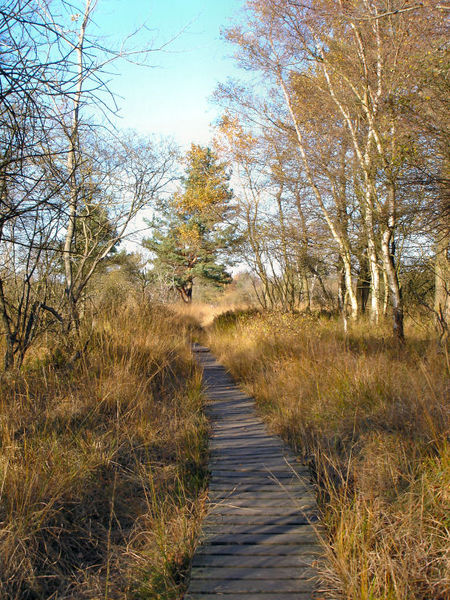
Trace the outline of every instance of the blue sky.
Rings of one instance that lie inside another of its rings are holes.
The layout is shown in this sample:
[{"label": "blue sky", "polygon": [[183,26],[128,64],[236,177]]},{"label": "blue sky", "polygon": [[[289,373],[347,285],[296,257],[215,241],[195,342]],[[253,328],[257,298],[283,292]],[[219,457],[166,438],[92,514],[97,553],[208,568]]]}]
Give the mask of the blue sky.
[{"label": "blue sky", "polygon": [[114,67],[115,76],[111,80],[110,87],[119,97],[120,115],[119,126],[133,128],[142,133],[153,133],[171,136],[183,147],[189,146],[191,142],[206,144],[211,139],[210,124],[220,113],[220,109],[212,104],[209,100],[217,84],[238,73],[231,57],[232,50],[220,37],[220,30],[238,21],[243,0],[99,0],[94,19],[96,26],[92,32],[105,38],[105,43],[116,47],[123,38],[145,22],[151,31],[141,31],[131,45],[140,46],[147,44],[158,46],[178,35],[177,39],[162,51],[151,54],[150,61],[154,66],[150,68],[141,67],[121,62]]}]

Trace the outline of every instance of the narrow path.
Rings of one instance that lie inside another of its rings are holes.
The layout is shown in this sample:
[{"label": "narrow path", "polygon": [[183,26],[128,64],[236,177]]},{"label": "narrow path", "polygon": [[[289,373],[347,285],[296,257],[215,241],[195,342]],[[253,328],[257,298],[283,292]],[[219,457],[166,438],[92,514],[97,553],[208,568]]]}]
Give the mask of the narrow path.
[{"label": "narrow path", "polygon": [[263,423],[255,411],[254,400],[244,394],[206,348],[194,344],[195,357],[203,369],[203,376],[209,401],[208,410],[213,432],[210,444],[210,464],[209,509],[204,525],[201,543],[195,555],[186,600],[211,600],[219,597],[228,600],[312,600],[315,574],[313,564],[320,551],[313,524],[316,520],[314,495],[307,470],[300,465],[278,437],[268,434]]}]

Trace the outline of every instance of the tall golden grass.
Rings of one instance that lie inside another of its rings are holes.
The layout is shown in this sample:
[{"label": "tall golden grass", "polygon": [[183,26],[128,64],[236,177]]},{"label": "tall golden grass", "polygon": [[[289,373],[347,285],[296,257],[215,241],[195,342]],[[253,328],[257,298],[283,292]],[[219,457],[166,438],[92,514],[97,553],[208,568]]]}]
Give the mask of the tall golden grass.
[{"label": "tall golden grass", "polygon": [[247,310],[248,305],[240,303],[227,303],[221,302],[211,303],[203,302],[179,303],[170,304],[170,309],[179,315],[204,328],[211,326],[217,317],[224,313],[234,313],[241,310],[243,311]]},{"label": "tall golden grass", "polygon": [[390,339],[388,330],[381,326],[376,330],[364,323],[352,326],[346,336],[337,321],[309,316],[226,314],[217,317],[209,333],[209,342],[219,357],[257,400],[259,408],[274,429],[308,461],[315,477],[326,535],[324,542],[327,559],[322,566],[323,589],[327,597],[360,600],[443,600],[450,597],[449,552],[450,458],[448,439],[448,351],[438,347],[431,335],[408,324],[408,344],[403,348]]},{"label": "tall golden grass", "polygon": [[43,351],[40,359],[31,357],[22,374],[5,375],[1,381],[0,418],[0,598],[5,599],[170,599],[181,598],[199,524],[205,487],[206,423],[202,410],[201,378],[192,363],[187,342],[193,332],[186,320],[162,308],[142,307],[129,303],[112,308],[96,321],[84,358],[72,364],[66,364],[64,350]]}]

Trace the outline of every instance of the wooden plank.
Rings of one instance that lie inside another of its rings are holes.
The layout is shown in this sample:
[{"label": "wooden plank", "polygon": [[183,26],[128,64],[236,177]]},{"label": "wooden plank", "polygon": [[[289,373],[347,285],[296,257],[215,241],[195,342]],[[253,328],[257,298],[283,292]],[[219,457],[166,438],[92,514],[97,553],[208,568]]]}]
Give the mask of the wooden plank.
[{"label": "wooden plank", "polygon": [[248,483],[242,482],[243,483],[223,480],[221,481],[212,481],[209,489],[213,492],[219,491],[223,491],[256,492],[258,493],[274,491],[284,491],[287,498],[290,495],[300,495],[308,490],[307,485],[303,486],[297,483],[282,483],[274,481],[271,483],[261,483],[248,481]]},{"label": "wooden plank", "polygon": [[286,472],[297,478],[299,481],[307,483],[311,486],[311,480],[308,472],[300,472],[294,465],[294,470],[288,465],[279,459],[275,457],[266,460],[262,459],[250,459],[246,460],[233,458],[220,460],[212,459],[209,465],[209,470],[212,471],[228,470],[249,472],[253,471],[260,472],[273,472],[275,471]]},{"label": "wooden plank", "polygon": [[280,579],[274,580],[249,579],[231,580],[216,580],[192,579],[190,583],[189,590],[190,594],[198,592],[207,593],[260,593],[275,592],[279,593],[292,592],[312,592],[313,586],[311,581],[303,579],[294,579],[284,580]]},{"label": "wooden plank", "polygon": [[282,489],[290,487],[299,490],[307,490],[308,486],[298,482],[298,480],[290,475],[273,476],[269,473],[265,472],[256,473],[252,472],[243,473],[237,472],[224,475],[216,475],[213,471],[212,475],[213,481],[212,486],[221,485],[226,485],[233,489],[233,486],[239,486],[239,490],[243,486],[253,486],[274,488],[279,487]]},{"label": "wooden plank", "polygon": [[215,565],[206,567],[193,567],[191,573],[191,579],[224,580],[243,580],[247,579],[270,580],[287,580],[310,579],[314,577],[315,573],[313,569],[306,567],[290,568],[268,565],[264,567],[242,566],[236,566],[228,567]]},{"label": "wooden plank", "polygon": [[277,474],[281,477],[285,478],[287,477],[299,482],[303,485],[311,486],[309,479],[307,477],[298,475],[290,469],[284,468],[281,464],[277,467],[266,467],[262,465],[233,466],[229,467],[226,465],[210,465],[209,470],[210,472],[218,477],[237,476],[245,475],[249,477],[253,474],[263,476],[270,476],[275,477]]},{"label": "wooden plank", "polygon": [[252,454],[256,457],[260,452],[275,451],[281,453],[283,449],[281,445],[275,441],[270,441],[264,442],[259,439],[253,440],[252,438],[248,439],[244,438],[240,439],[211,439],[210,448],[217,451],[218,449],[226,451],[232,451],[239,452],[243,454]]},{"label": "wooden plank", "polygon": [[280,461],[276,463],[276,456],[267,464],[266,463],[253,461],[252,463],[248,463],[244,460],[242,460],[238,463],[229,461],[230,462],[220,462],[222,463],[212,462],[209,466],[210,472],[216,471],[217,472],[229,470],[237,473],[245,471],[249,473],[253,471],[257,473],[262,473],[269,474],[278,472],[281,474],[288,475],[302,483],[306,483],[311,486],[309,475],[297,473]]},{"label": "wooden plank", "polygon": [[217,454],[211,457],[212,462],[243,462],[250,464],[255,463],[264,463],[271,460],[279,462],[289,468],[293,468],[297,471],[302,470],[309,474],[309,469],[293,457],[287,455],[283,455],[278,452],[273,452],[271,456],[261,456],[251,453],[246,456],[241,455]]},{"label": "wooden plank", "polygon": [[291,482],[293,483],[301,481],[292,472],[288,471],[256,470],[249,470],[245,471],[239,470],[210,469],[211,476],[221,483],[223,480],[227,481],[233,479],[240,481],[259,481],[262,483],[266,483],[279,480],[283,482],[283,484]]},{"label": "wooden plank", "polygon": [[195,352],[202,352],[209,353],[210,351],[211,350],[207,347],[201,345],[196,342],[195,341],[192,345],[192,351]]},{"label": "wooden plank", "polygon": [[246,456],[237,454],[236,452],[232,452],[222,455],[222,454],[211,457],[214,460],[220,461],[231,460],[235,460],[237,461],[245,459],[247,461],[263,461],[272,459],[273,460],[275,459],[280,461],[284,464],[289,467],[293,466],[296,469],[303,469],[308,471],[307,467],[301,463],[294,457],[286,453],[281,453],[277,451],[276,452],[272,451],[272,456],[260,456],[252,452],[248,452]]},{"label": "wooden plank", "polygon": [[212,441],[220,441],[226,439],[233,441],[254,442],[261,441],[261,443],[268,443],[282,447],[282,442],[274,437],[267,434],[268,433],[263,431],[261,432],[257,431],[250,436],[242,431],[226,431],[222,432],[215,432]]},{"label": "wooden plank", "polygon": [[278,460],[272,460],[267,462],[255,461],[251,463],[240,461],[214,461],[209,464],[209,472],[216,472],[225,471],[227,470],[237,472],[249,473],[253,472],[258,473],[286,473],[290,475],[303,483],[311,485],[309,474],[291,470],[286,464]]},{"label": "wooden plank", "polygon": [[249,414],[243,415],[241,411],[236,411],[240,413],[237,419],[235,414],[236,408],[230,411],[226,411],[227,416],[213,413],[213,414],[208,415],[215,420],[212,429],[214,435],[219,435],[224,432],[234,433],[238,435],[243,435],[247,429],[254,430],[256,435],[264,435],[268,437],[272,437],[274,440],[281,441],[281,439],[270,435],[267,430],[261,422],[253,421],[248,422],[251,417]]},{"label": "wooden plank", "polygon": [[230,478],[260,478],[269,483],[279,481],[296,483],[304,488],[313,489],[312,485],[308,477],[303,476],[293,473],[292,471],[283,469],[282,465],[269,467],[265,467],[261,465],[249,466],[211,465],[209,470],[212,477],[227,479]]},{"label": "wooden plank", "polygon": [[[243,498],[260,497],[262,498],[267,495],[271,495],[275,494],[286,499],[295,498],[299,500],[304,497],[315,499],[315,494],[312,486],[298,484],[293,485],[289,483],[285,485],[280,482],[267,482],[263,485],[260,485],[256,492],[253,489],[249,490],[244,489],[244,486],[235,486],[231,485],[226,489],[220,489],[214,490],[216,482],[210,479],[209,496],[214,497],[218,495],[221,497],[235,497],[238,495]],[[293,490],[304,491],[301,495],[296,496],[291,494]],[[217,485],[223,488],[224,486],[217,482]]]},{"label": "wooden plank", "polygon": [[197,547],[196,554],[214,555],[241,556],[304,556],[311,555],[315,557],[321,556],[321,550],[318,545],[310,544],[289,545],[283,544],[262,545],[254,544],[250,545],[236,544],[231,544],[227,543],[210,545],[205,542]]},{"label": "wooden plank", "polygon": [[241,515],[242,517],[266,515],[271,518],[276,515],[285,517],[289,516],[293,518],[295,516],[300,519],[309,518],[317,514],[314,504],[304,505],[302,509],[293,504],[286,504],[266,502],[259,504],[224,502],[214,504],[209,507],[208,519],[213,519],[218,516],[233,515]]},{"label": "wooden plank", "polygon": [[213,440],[210,445],[211,456],[214,457],[220,452],[223,456],[237,457],[252,457],[256,458],[271,455],[275,458],[282,453],[281,447],[276,444],[260,444],[259,441],[253,443],[250,441],[247,442],[241,441],[236,442],[232,441],[222,440],[215,442]]},{"label": "wooden plank", "polygon": [[[219,427],[225,427],[234,426],[238,423],[246,424],[247,421],[253,417],[255,411],[244,408],[234,407],[230,407],[220,411],[207,410],[206,413],[207,417],[213,422],[212,428],[213,432],[216,424],[220,424]],[[274,439],[280,440],[281,439],[273,435]],[[268,433],[266,429],[264,433]]]},{"label": "wooden plank", "polygon": [[274,476],[278,473],[280,476],[287,475],[303,486],[313,489],[313,485],[310,481],[309,476],[292,472],[289,468],[284,468],[282,463],[268,463],[268,465],[261,463],[248,464],[242,463],[231,463],[215,463],[210,465],[209,468],[210,473],[216,473],[219,475],[224,471],[229,471],[236,475],[242,474],[247,475],[255,474],[256,475]]},{"label": "wooden plank", "polygon": [[261,522],[265,514],[269,523],[275,522],[280,523],[282,519],[289,519],[293,521],[297,519],[300,524],[305,522],[313,524],[317,522],[318,518],[318,512],[312,504],[305,509],[300,509],[291,505],[269,504],[254,505],[238,504],[234,504],[230,502],[229,504],[219,504],[210,508],[206,522],[221,520],[231,523],[234,517],[237,523],[243,521],[247,518],[249,522]]},{"label": "wooden plank", "polygon": [[288,498],[294,494],[294,497],[299,497],[304,493],[308,493],[308,487],[294,482],[289,479],[272,479],[268,476],[249,476],[247,477],[225,477],[213,479],[210,489],[211,492],[224,492],[228,491],[233,497],[245,493],[252,495],[256,498],[263,494],[274,492],[280,493]]},{"label": "wooden plank", "polygon": [[219,486],[209,490],[209,503],[211,507],[219,504],[226,505],[254,507],[275,505],[294,508],[301,510],[315,502],[315,496],[310,493],[305,493],[300,495],[293,493],[274,485],[275,486],[265,486],[273,489],[258,490],[242,488],[235,486],[231,489]]},{"label": "wooden plank", "polygon": [[[270,447],[259,444],[250,446],[244,445],[228,448],[223,454],[221,449],[221,455],[225,457],[227,456],[242,457],[247,456],[257,458],[259,457],[264,458],[268,455],[272,455],[274,457],[281,457],[284,455],[290,456],[278,442]],[[210,442],[210,450],[213,455],[216,451],[212,445],[214,438]]]},{"label": "wooden plank", "polygon": [[[210,456],[210,465],[213,466],[216,464],[231,464],[247,466],[249,468],[260,465],[260,468],[265,468],[265,465],[278,462],[284,465],[288,468],[291,468],[284,461],[284,459],[280,457],[280,454],[272,451],[266,452],[258,456],[252,453],[238,453],[227,451],[220,453],[217,451],[211,451]],[[301,475],[309,481],[310,479],[309,473]]]},{"label": "wooden plank", "polygon": [[[278,593],[263,593],[265,594],[257,593],[256,594],[250,593],[246,593],[242,594],[238,593],[222,593],[220,597],[224,600],[311,600],[311,592],[296,592]],[[218,600],[218,595],[215,593],[211,594],[207,593],[195,594],[188,593],[184,598],[187,600]]]},{"label": "wooden plank", "polygon": [[273,448],[269,448],[259,448],[259,452],[254,452],[253,449],[237,448],[222,448],[220,449],[210,448],[210,457],[211,461],[218,460],[234,460],[255,462],[255,461],[278,460],[284,460],[281,452]]},{"label": "wooden plank", "polygon": [[225,504],[227,503],[235,505],[246,505],[251,506],[268,504],[284,506],[295,506],[300,508],[311,503],[315,503],[315,498],[314,494],[310,493],[297,496],[288,493],[277,486],[267,491],[261,490],[257,493],[243,490],[240,491],[227,489],[223,490],[209,490],[209,500],[211,504]]},{"label": "wooden plank", "polygon": [[268,568],[276,567],[296,569],[302,567],[310,567],[317,558],[314,554],[289,555],[287,556],[247,556],[235,555],[195,554],[193,561],[193,566],[200,567],[225,567]]},{"label": "wooden plank", "polygon": [[[265,461],[284,461],[280,457],[280,453],[271,448],[267,448],[258,453],[249,452],[248,450],[244,451],[238,451],[233,447],[225,447],[221,448],[211,448],[210,456],[210,460],[212,464],[219,459],[219,453],[221,456],[220,460],[225,461],[233,461],[250,466],[257,464],[265,465]],[[309,472],[307,477],[305,472],[304,478],[305,476],[309,481]]]},{"label": "wooden plank", "polygon": [[278,459],[283,455],[278,449],[263,447],[257,447],[255,452],[254,448],[237,447],[239,448],[226,448],[228,449],[220,448],[214,448],[210,447],[210,455],[212,460],[216,459],[219,456],[224,459],[256,460],[258,459],[262,460],[271,458],[274,459]]},{"label": "wooden plank", "polygon": [[301,525],[313,523],[318,519],[314,515],[308,516],[286,511],[284,514],[274,514],[269,511],[261,511],[255,514],[250,514],[244,510],[236,513],[236,510],[233,512],[218,513],[213,511],[208,518],[208,525],[212,524],[216,527],[228,528],[237,525],[243,525],[247,524],[252,526],[259,525],[277,526],[282,525],[288,526]]},{"label": "wooden plank", "polygon": [[265,463],[260,461],[251,463],[226,461],[218,462],[211,462],[209,466],[209,470],[211,473],[229,470],[230,471],[246,473],[253,473],[251,472],[268,474],[275,473],[286,473],[300,481],[304,484],[311,486],[312,485],[308,473],[295,472],[280,461],[275,460]]},{"label": "wooden plank", "polygon": [[263,509],[268,506],[275,506],[295,508],[299,510],[304,510],[311,506],[315,506],[315,498],[311,493],[309,496],[305,495],[303,497],[289,496],[284,492],[280,492],[274,489],[272,493],[268,492],[256,494],[243,491],[239,493],[230,494],[228,490],[218,490],[216,493],[210,492],[209,501],[211,508],[218,505],[225,506],[243,506],[249,508],[258,508]]},{"label": "wooden plank", "polygon": [[[263,520],[265,515],[267,518],[267,522],[273,522],[273,519],[279,517],[285,517],[292,514],[292,506],[267,505],[257,506],[236,506],[231,504],[212,508],[208,516],[208,520],[214,520],[219,518],[230,517],[230,521],[234,517],[238,519],[252,519],[252,522],[259,522]],[[297,519],[304,519],[310,522],[316,522],[317,516],[312,512],[313,506],[311,505],[306,512],[296,510]]]},{"label": "wooden plank", "polygon": [[[266,514],[268,523],[272,523],[274,518],[284,517],[291,514],[290,512],[291,506],[266,505],[254,506],[231,505],[231,504],[212,509],[208,515],[208,519],[215,520],[225,517],[242,517],[242,520],[255,518],[251,522],[260,522]],[[309,510],[303,513],[297,510],[298,519],[304,519],[308,522],[316,523],[317,518],[310,507]]]},{"label": "wooden plank", "polygon": [[225,433],[222,435],[214,435],[212,441],[212,447],[224,446],[227,447],[234,447],[238,445],[242,445],[249,450],[255,446],[261,446],[267,448],[282,448],[281,444],[269,436],[262,434],[257,434],[247,435],[241,432],[237,433]]},{"label": "wooden plank", "polygon": [[[254,416],[254,403],[238,403],[234,402],[220,403],[216,401],[216,404],[213,406],[210,405],[208,409],[208,414],[215,417],[219,420],[223,417],[224,421],[226,420],[231,421],[230,416],[241,415],[250,418]],[[239,422],[235,418],[234,423]],[[222,406],[218,406],[219,403]]]},{"label": "wooden plank", "polygon": [[226,417],[216,420],[212,425],[213,432],[220,432],[224,430],[228,430],[238,432],[250,429],[254,429],[257,431],[261,431],[267,434],[267,430],[263,423],[259,419],[255,418],[253,411],[250,411],[246,418],[237,420],[233,418],[229,419]]},{"label": "wooden plank", "polygon": [[[215,407],[219,407],[226,403],[239,405],[241,403],[247,403],[253,406],[255,405],[254,399],[243,391],[236,387],[233,383],[231,378],[224,378],[222,382],[218,383],[217,381],[211,382],[211,386],[207,380],[206,384],[208,392],[208,399],[216,401],[211,404]],[[220,385],[221,389],[218,389]]]},{"label": "wooden plank", "polygon": [[[208,519],[214,520],[218,518],[229,517],[242,517],[242,520],[246,518],[250,519],[255,518],[253,522],[260,522],[266,514],[268,522],[273,522],[273,518],[285,517],[292,514],[290,510],[293,506],[263,505],[260,506],[232,505],[231,504],[213,508],[208,515]],[[296,511],[297,518],[306,520],[315,524],[317,517],[310,506],[307,511]]]},{"label": "wooden plank", "polygon": [[279,459],[270,459],[266,461],[259,459],[255,459],[244,461],[241,459],[225,459],[219,460],[215,459],[210,462],[209,469],[211,472],[217,470],[230,470],[247,472],[254,471],[261,471],[266,472],[281,471],[288,472],[292,475],[303,479],[309,482],[309,473],[306,471],[302,472],[297,469],[296,465],[289,465]]},{"label": "wooden plank", "polygon": [[260,494],[274,492],[281,492],[288,498],[292,496],[299,497],[308,491],[307,486],[302,486],[289,480],[282,479],[272,480],[270,478],[260,477],[236,478],[226,478],[216,479],[211,485],[210,492],[224,492],[228,491],[232,494],[231,498],[243,493],[252,493],[256,499]]},{"label": "wooden plank", "polygon": [[225,436],[230,437],[240,437],[247,436],[251,435],[252,437],[256,436],[267,437],[267,433],[264,428],[260,425],[252,425],[250,426],[241,427],[237,429],[231,426],[226,426],[219,428],[214,428],[213,433],[214,439],[224,438]]},{"label": "wooden plank", "polygon": [[[295,542],[305,534],[305,529],[311,525],[306,521],[298,523],[285,524],[271,523],[250,523],[238,524],[227,523],[227,527],[220,530],[226,531],[226,535],[247,536],[255,535],[260,536],[266,535],[270,537],[284,535],[289,539],[289,543]],[[224,535],[217,532],[217,521],[212,522],[208,522],[203,529],[202,535],[207,536]],[[291,536],[295,537],[294,541]],[[310,533],[308,530],[306,533]]]},{"label": "wooden plank", "polygon": [[204,537],[204,541],[210,545],[223,544],[246,545],[293,545],[298,547],[304,544],[317,544],[317,537],[316,533],[312,528],[308,531],[309,525],[305,525],[303,532],[274,534],[266,533],[259,534],[257,533],[239,533],[231,534],[227,532],[216,532]]},{"label": "wooden plank", "polygon": [[296,489],[298,492],[310,490],[312,486],[309,482],[298,478],[294,476],[290,476],[287,478],[278,479],[275,477],[271,477],[270,473],[254,473],[256,474],[246,473],[247,477],[241,477],[238,471],[235,475],[225,476],[210,479],[210,487],[212,490],[214,486],[223,486],[225,482],[230,485],[230,491],[233,489],[232,480],[236,480],[236,485],[243,486],[246,480],[250,486],[254,486],[260,484],[260,491],[267,491],[263,488],[267,488],[269,491],[274,489],[287,490],[292,490]]},{"label": "wooden plank", "polygon": [[215,415],[226,418],[233,412],[237,412],[246,413],[249,418],[255,418],[255,403],[244,399],[237,401],[237,399],[229,400],[221,400],[220,398],[216,398],[213,404],[208,405],[208,412]]},{"label": "wooden plank", "polygon": [[286,512],[295,512],[298,514],[309,512],[316,507],[315,499],[312,495],[308,500],[294,497],[290,498],[275,492],[272,494],[266,494],[262,496],[258,494],[254,496],[245,492],[241,494],[237,494],[230,496],[216,496],[208,500],[208,509],[210,513],[220,512],[224,509],[233,508],[237,509],[241,508],[246,511],[251,510],[259,512],[268,510],[272,507],[276,507],[282,509]]},{"label": "wooden plank", "polygon": [[208,408],[212,411],[219,413],[223,413],[228,409],[245,410],[253,416],[256,416],[256,403],[248,396],[243,393],[234,391],[232,384],[226,384],[221,392],[218,393],[214,388],[210,387],[210,393],[207,392],[209,398],[211,402],[208,404]]},{"label": "wooden plank", "polygon": [[249,436],[253,440],[259,440],[263,443],[273,441],[273,438],[271,438],[263,431],[259,428],[256,428],[248,430],[229,430],[225,428],[220,431],[213,431],[213,438],[215,441],[222,440],[242,440],[244,441],[249,439]]},{"label": "wooden plank", "polygon": [[230,463],[212,464],[209,467],[209,471],[213,474],[219,477],[222,476],[251,475],[252,473],[266,475],[276,476],[277,474],[281,477],[287,477],[304,482],[305,478],[308,483],[310,482],[304,477],[300,476],[287,466],[279,462],[277,466],[263,466],[262,464],[246,465],[241,466]]}]

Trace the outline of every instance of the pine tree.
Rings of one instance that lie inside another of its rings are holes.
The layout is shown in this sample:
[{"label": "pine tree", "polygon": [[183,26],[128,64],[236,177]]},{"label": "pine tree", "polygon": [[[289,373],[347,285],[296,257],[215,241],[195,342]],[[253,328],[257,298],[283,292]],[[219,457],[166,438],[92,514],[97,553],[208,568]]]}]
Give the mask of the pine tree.
[{"label": "pine tree", "polygon": [[163,275],[170,286],[178,291],[184,302],[191,302],[194,282],[198,279],[220,287],[231,282],[231,276],[225,268],[231,263],[230,253],[237,241],[236,226],[234,222],[235,210],[231,204],[233,193],[229,186],[230,175],[225,164],[220,162],[214,152],[209,148],[193,144],[186,157],[186,176],[182,179],[183,189],[174,194],[161,208],[162,216],[152,222],[153,233],[152,237],[144,241],[144,245],[155,254],[153,264],[155,271]]}]

